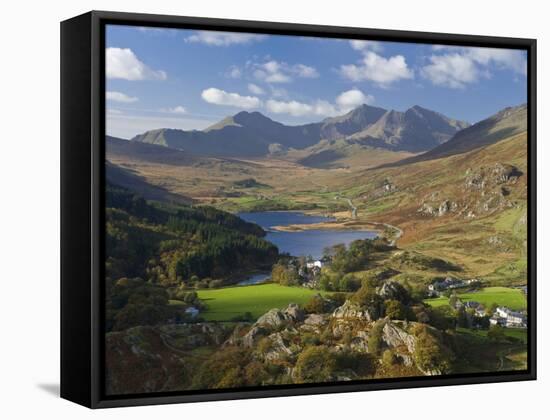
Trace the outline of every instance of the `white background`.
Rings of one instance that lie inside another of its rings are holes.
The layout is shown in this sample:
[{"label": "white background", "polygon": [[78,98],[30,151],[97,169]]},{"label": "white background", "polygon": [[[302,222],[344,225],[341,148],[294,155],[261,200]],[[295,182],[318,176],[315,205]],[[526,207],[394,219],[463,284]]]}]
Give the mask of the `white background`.
[{"label": "white background", "polygon": [[5,419],[31,418],[83,419],[92,418],[143,419],[148,418],[241,419],[337,419],[345,417],[388,419],[445,418],[517,419],[546,417],[549,404],[548,322],[549,314],[542,303],[548,296],[548,247],[539,239],[538,260],[539,381],[531,382],[268,399],[90,411],[57,397],[59,377],[59,28],[60,21],[92,9],[349,26],[538,38],[538,154],[539,212],[538,235],[540,239],[549,237],[549,199],[546,195],[550,181],[548,128],[549,104],[548,90],[550,27],[544,1],[399,0],[383,1],[351,0],[323,1],[288,0],[266,1],[225,0],[151,1],[85,0],[60,2],[12,0],[3,3],[1,30],[0,99],[2,127],[0,131],[1,202],[0,207],[1,274],[0,303],[0,416]]}]

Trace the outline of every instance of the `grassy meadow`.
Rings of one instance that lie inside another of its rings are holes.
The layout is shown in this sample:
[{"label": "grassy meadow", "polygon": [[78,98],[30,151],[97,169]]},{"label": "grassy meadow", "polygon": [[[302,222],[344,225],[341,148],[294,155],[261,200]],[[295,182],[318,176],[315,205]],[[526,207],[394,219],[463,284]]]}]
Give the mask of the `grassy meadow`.
[{"label": "grassy meadow", "polygon": [[[505,306],[515,310],[525,310],[527,304],[526,297],[521,290],[517,289],[502,287],[487,287],[478,292],[462,293],[456,295],[463,301],[476,301],[487,307],[495,303],[501,306]],[[424,302],[434,307],[438,307],[448,304],[450,298],[444,297],[437,297],[439,298],[426,299]]]},{"label": "grassy meadow", "polygon": [[236,317],[240,316],[249,311],[254,319],[256,319],[268,311],[273,308],[284,308],[290,303],[303,304],[307,302],[311,297],[321,292],[308,289],[301,287],[291,287],[268,283],[268,284],[229,287],[220,289],[207,289],[198,291],[198,297],[207,305],[207,309],[201,313],[201,316],[208,321],[230,321]]}]

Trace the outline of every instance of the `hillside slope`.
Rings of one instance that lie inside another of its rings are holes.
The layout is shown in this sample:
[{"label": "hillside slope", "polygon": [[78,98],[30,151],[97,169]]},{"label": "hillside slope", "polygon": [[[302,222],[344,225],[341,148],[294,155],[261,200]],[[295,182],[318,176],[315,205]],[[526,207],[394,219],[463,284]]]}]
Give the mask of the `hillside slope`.
[{"label": "hillside slope", "polygon": [[191,165],[197,163],[199,159],[183,151],[167,148],[160,145],[130,141],[110,136],[106,136],[106,155],[108,159],[115,160],[134,161],[169,164],[170,165]]},{"label": "hillside slope", "polygon": [[350,175],[340,181],[344,187],[341,192],[353,200],[361,219],[394,225],[403,230],[403,235],[399,240],[399,245],[406,245],[452,261],[465,268],[466,273],[484,274],[498,282],[510,281],[520,284],[525,282],[525,264],[527,217],[527,143],[526,134],[522,133],[490,145],[464,153],[442,158],[392,167],[371,169]]},{"label": "hillside slope", "polygon": [[191,198],[181,194],[176,194],[169,191],[162,187],[151,184],[142,176],[128,169],[119,166],[108,161],[106,161],[105,174],[107,182],[117,185],[124,188],[139,192],[145,199],[180,204],[190,204],[194,202]]},{"label": "hillside slope", "polygon": [[456,133],[450,140],[420,155],[403,160],[396,164],[404,164],[444,157],[466,152],[481,147],[489,145],[523,132],[527,132],[527,107],[525,104],[515,107],[509,107],[502,110],[496,114]]}]

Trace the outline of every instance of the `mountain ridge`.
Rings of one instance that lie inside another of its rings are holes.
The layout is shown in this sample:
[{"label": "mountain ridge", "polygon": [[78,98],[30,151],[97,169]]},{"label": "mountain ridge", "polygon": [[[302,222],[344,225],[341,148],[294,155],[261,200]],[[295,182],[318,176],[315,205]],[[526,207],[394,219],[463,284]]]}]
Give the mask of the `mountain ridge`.
[{"label": "mountain ridge", "polygon": [[517,134],[527,131],[527,104],[522,104],[517,106],[507,107],[501,110],[487,118],[459,131],[449,140],[424,153],[395,162],[383,166],[397,166],[445,157],[467,152],[475,149],[493,144]]},{"label": "mountain ridge", "polygon": [[257,111],[252,112],[242,111],[232,116],[229,116],[201,131],[195,130],[189,131],[163,128],[149,131],[131,138],[132,142],[149,143],[186,151],[192,154],[212,156],[253,157],[284,153],[290,149],[304,149],[312,146],[323,140],[349,139],[354,142],[390,150],[416,152],[428,150],[448,140],[459,130],[470,125],[416,105],[403,112],[380,108],[364,104],[342,115],[326,118],[322,121],[295,126],[285,125],[270,118]]}]

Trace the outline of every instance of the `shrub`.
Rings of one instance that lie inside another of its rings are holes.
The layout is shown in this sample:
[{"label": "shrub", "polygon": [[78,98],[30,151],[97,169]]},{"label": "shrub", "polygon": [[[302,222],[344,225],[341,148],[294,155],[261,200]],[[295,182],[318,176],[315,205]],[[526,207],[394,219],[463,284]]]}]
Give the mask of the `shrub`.
[{"label": "shrub", "polygon": [[394,352],[392,350],[388,349],[383,352],[382,358],[382,362],[385,366],[389,367],[397,364],[398,363],[398,359]]},{"label": "shrub", "polygon": [[369,334],[367,345],[368,345],[368,351],[373,354],[379,354],[381,350],[383,343],[382,337],[383,335],[383,329],[386,322],[383,320],[378,320],[373,326]]},{"label": "shrub", "polygon": [[505,335],[504,328],[499,325],[493,325],[495,326],[491,326],[487,334],[488,339],[494,342],[500,342],[504,341],[505,337]]},{"label": "shrub", "polygon": [[450,372],[452,367],[452,361],[454,360],[454,356],[451,350],[442,342],[441,337],[437,337],[434,331],[430,331],[426,326],[421,325],[417,325],[414,331],[414,333],[417,338],[414,354],[413,356],[418,367],[424,371],[436,371],[445,374]]},{"label": "shrub", "polygon": [[304,305],[304,310],[309,313],[323,313],[327,310],[326,305],[327,307],[325,300],[318,294],[313,296],[312,296],[310,300]]},{"label": "shrub", "polygon": [[384,302],[385,310],[385,316],[391,319],[403,320],[407,319],[407,309],[402,303],[397,300],[387,300]]},{"label": "shrub", "polygon": [[331,353],[326,346],[311,346],[313,347],[308,347],[300,353],[297,360],[294,372],[296,382],[300,383],[323,382],[329,381],[333,379],[333,375],[336,368],[337,362],[335,355]]}]

